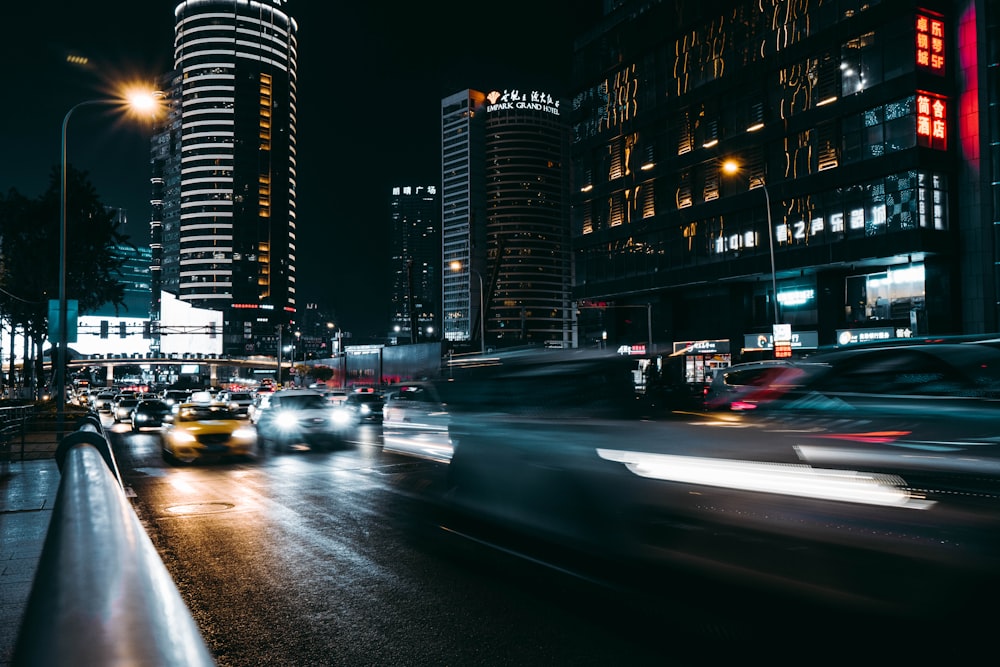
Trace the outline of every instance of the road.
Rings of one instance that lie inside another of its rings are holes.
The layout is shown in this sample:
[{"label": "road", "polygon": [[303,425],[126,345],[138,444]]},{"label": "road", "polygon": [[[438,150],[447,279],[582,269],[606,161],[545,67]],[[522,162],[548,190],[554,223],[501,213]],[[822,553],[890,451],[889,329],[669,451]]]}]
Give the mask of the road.
[{"label": "road", "polygon": [[383,452],[378,427],[363,426],[352,441],[338,450],[266,453],[252,461],[206,463],[174,468],[161,460],[158,433],[131,434],[126,425],[107,425],[135,509],[194,616],[219,665],[683,665],[726,664],[736,659],[773,664],[801,664],[807,651],[809,665],[860,654],[867,658],[905,654],[906,628],[875,628],[864,618],[666,569],[651,572],[616,572],[614,564],[587,561],[513,537],[447,511],[435,502],[444,470],[441,464]]}]

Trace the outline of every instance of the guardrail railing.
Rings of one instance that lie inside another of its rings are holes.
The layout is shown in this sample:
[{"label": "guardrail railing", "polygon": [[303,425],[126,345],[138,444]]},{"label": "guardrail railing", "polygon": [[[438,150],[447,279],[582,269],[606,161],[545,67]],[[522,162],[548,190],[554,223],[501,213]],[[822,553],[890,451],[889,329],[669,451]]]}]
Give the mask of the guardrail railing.
[{"label": "guardrail railing", "polygon": [[77,430],[61,440],[55,456],[62,476],[43,549],[12,658],[14,667],[41,665],[153,665],[167,667],[215,665],[191,614],[127,498],[110,444],[97,415],[92,413],[79,422]]},{"label": "guardrail railing", "polygon": [[27,405],[6,406],[0,407],[0,461],[8,461],[13,460],[13,453],[16,443],[20,443],[21,460],[24,460],[25,428],[27,423],[34,415],[35,407],[32,403]]}]

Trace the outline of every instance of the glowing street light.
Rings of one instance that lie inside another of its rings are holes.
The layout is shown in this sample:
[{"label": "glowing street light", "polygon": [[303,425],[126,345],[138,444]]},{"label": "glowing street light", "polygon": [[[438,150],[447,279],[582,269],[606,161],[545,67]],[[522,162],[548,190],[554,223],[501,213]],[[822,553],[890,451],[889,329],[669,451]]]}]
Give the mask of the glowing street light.
[{"label": "glowing street light", "polygon": [[[485,354],[484,319],[485,319],[484,302],[484,286],[482,276],[479,272],[470,266],[465,267],[461,261],[457,260],[453,260],[449,266],[452,271],[458,272],[467,267],[469,271],[477,276],[479,283],[479,301],[480,308],[479,313],[480,327],[480,350],[481,354]],[[471,312],[470,314],[470,327],[471,325]]]},{"label": "glowing street light", "polygon": [[59,312],[57,348],[53,357],[57,411],[57,428],[61,437],[63,428],[66,394],[65,368],[68,358],[68,348],[66,280],[67,192],[67,129],[70,118],[77,109],[90,105],[113,105],[137,115],[153,116],[158,109],[163,95],[157,91],[134,89],[123,90],[121,98],[114,98],[87,100],[76,104],[67,111],[62,121],[61,132],[60,230],[59,243],[59,271],[58,304]]},{"label": "glowing street light", "polygon": [[[778,310],[774,246],[774,227],[773,229],[770,199],[768,190],[763,178],[759,178],[759,182],[763,190],[765,198],[768,231],[767,232],[769,247],[772,289],[773,325],[779,325]],[[740,172],[741,168],[740,164],[733,160],[727,160],[722,164],[723,171],[728,174],[736,174]]]}]

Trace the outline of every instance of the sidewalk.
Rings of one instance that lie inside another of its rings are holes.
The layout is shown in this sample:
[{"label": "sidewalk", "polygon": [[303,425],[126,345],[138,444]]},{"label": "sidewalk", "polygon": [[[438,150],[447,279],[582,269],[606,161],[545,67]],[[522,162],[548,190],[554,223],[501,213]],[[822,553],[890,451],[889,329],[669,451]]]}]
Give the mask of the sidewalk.
[{"label": "sidewalk", "polygon": [[5,462],[0,463],[0,667],[6,667],[11,664],[12,655],[30,592],[34,576],[38,566],[61,478],[55,458]]}]

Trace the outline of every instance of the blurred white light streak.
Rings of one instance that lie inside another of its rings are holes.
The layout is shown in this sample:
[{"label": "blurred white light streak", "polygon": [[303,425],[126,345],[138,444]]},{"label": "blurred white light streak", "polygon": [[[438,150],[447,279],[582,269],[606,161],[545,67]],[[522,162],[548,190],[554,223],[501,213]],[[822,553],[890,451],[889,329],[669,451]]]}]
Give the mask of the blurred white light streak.
[{"label": "blurred white light streak", "polygon": [[903,481],[900,477],[847,470],[820,470],[804,465],[767,463],[603,449],[598,448],[597,453],[603,459],[624,464],[629,471],[641,477],[691,484],[698,484],[750,491],[865,504],[926,509],[934,502],[912,497],[902,486]]}]

